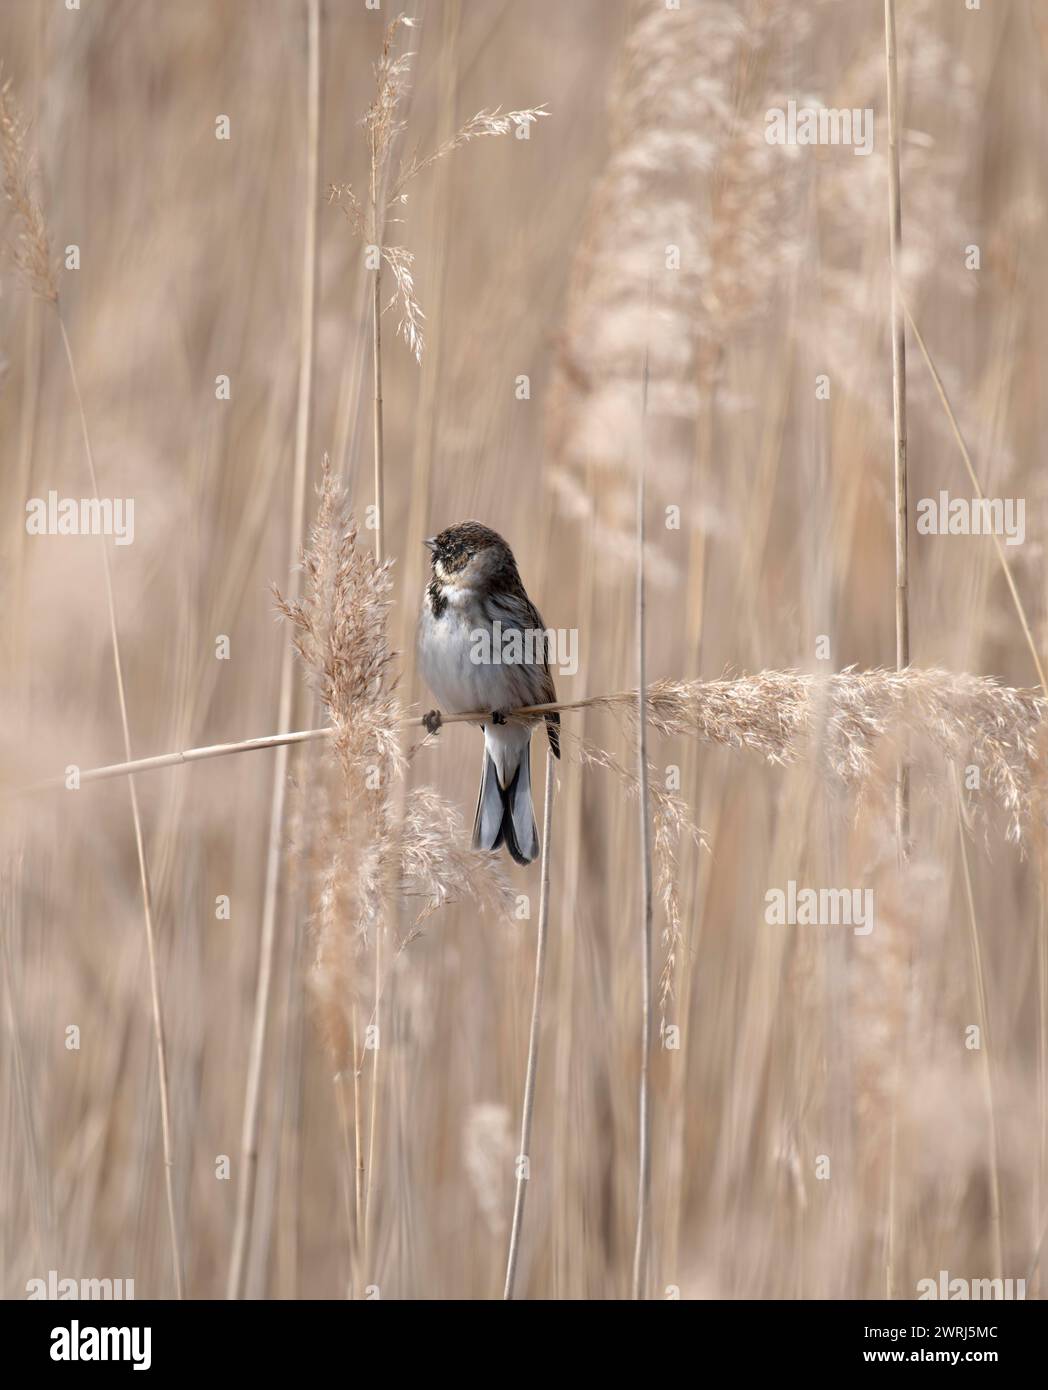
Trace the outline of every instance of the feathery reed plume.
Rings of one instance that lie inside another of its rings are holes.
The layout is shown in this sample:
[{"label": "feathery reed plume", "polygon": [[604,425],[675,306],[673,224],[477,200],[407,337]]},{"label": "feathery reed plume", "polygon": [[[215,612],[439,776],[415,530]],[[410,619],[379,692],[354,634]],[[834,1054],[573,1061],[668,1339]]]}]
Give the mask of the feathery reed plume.
[{"label": "feathery reed plume", "polygon": [[18,224],[16,241],[10,253],[16,272],[33,294],[54,305],[58,300],[57,264],[52,253],[46,220],[34,187],[35,183],[33,161],[27,146],[27,126],[13,94],[10,79],[0,79],[0,176],[4,195]]},{"label": "feathery reed plume", "polygon": [[[1021,845],[1026,829],[1044,812],[1048,794],[1039,779],[1048,727],[1048,699],[1035,690],[1002,685],[991,677],[912,667],[904,671],[848,669],[830,676],[774,670],[711,681],[658,681],[648,686],[648,725],[662,736],[696,737],[704,742],[754,752],[770,763],[789,766],[814,751],[826,777],[858,794],[881,787],[876,746],[903,729],[935,748],[945,760],[979,767],[981,783],[1007,818],[1009,840]],[[81,772],[82,783],[294,743],[333,738],[336,730],[321,728],[166,754]],[[539,713],[604,709],[615,714],[629,731],[636,717],[636,690],[508,711],[506,718],[524,718]],[[667,834],[681,813],[682,801],[652,782],[653,811],[668,807]],[[611,768],[628,787],[631,775],[601,749],[589,748],[583,756],[586,762]],[[485,722],[491,712],[444,715],[442,723]],[[27,787],[26,792],[61,788],[61,778]],[[423,727],[422,717],[402,716],[400,726]],[[661,836],[656,816],[655,849]]]},{"label": "feathery reed plume", "polygon": [[[386,28],[381,54],[375,68],[376,96],[364,118],[369,154],[368,234],[373,247],[382,245],[387,214],[384,207],[388,165],[395,137],[404,124],[396,119],[412,54],[393,55],[399,27],[411,27],[416,21],[400,15]],[[381,301],[382,255],[374,262],[371,306],[372,427],[373,479],[375,513],[375,559],[381,565],[385,557],[385,448],[382,373]],[[365,1260],[369,1245],[371,1195],[377,1122],[380,1052],[374,1048],[371,1081],[371,1099],[366,1184],[361,1179],[363,1152],[359,1119],[361,1067],[354,1069],[354,1108],[358,1158],[356,1203],[358,1227]],[[415,297],[411,255],[404,248],[392,247],[387,254],[402,312],[399,329],[420,362],[423,342],[421,324],[424,317]],[[380,1006],[383,923],[377,922],[373,966],[376,1015]]]},{"label": "feathery reed plume", "polygon": [[[311,921],[314,949],[311,980],[320,1028],[331,1057],[348,1146],[348,1122],[340,1083],[345,1076],[353,1076],[354,1217],[351,1226],[354,1267],[368,1258],[368,1192],[374,1152],[374,1109],[366,1164],[360,1086],[365,1050],[379,1051],[378,1013],[383,990],[379,935],[389,915],[389,894],[422,899],[411,933],[392,951],[387,973],[429,914],[466,894],[481,908],[508,915],[513,897],[494,856],[464,847],[461,823],[454,809],[431,789],[418,789],[405,810],[396,795],[407,761],[399,743],[403,712],[394,690],[399,676],[388,633],[392,585],[391,562],[379,563],[371,550],[357,545],[358,531],[345,503],[344,492],[325,458],[317,515],[303,559],[304,594],[293,602],[277,594],[278,607],[292,623],[294,645],[332,725],[330,784],[315,787],[318,823]],[[371,1027],[362,1036],[358,1025],[369,987],[365,956],[373,948]]]},{"label": "feathery reed plume", "polygon": [[[300,601],[286,599],[277,592],[277,605],[294,626],[294,645],[335,731],[331,744],[342,776],[341,795],[329,809],[329,860],[316,923],[320,983],[326,978],[322,963],[329,956],[332,964],[345,945],[344,923],[351,923],[366,943],[376,915],[377,860],[389,835],[387,789],[403,768],[398,729],[399,706],[393,693],[396,677],[386,627],[392,584],[389,562],[381,565],[357,544],[357,528],[343,508],[341,485],[335,480],[325,459],[318,511],[303,560],[304,596]],[[347,1057],[345,1037],[332,1046],[342,1065]],[[356,832],[364,823],[370,826],[370,837],[362,840]],[[334,1018],[344,1023],[336,1006]]]},{"label": "feathery reed plume", "polygon": [[383,885],[392,884],[404,897],[422,899],[416,924],[445,903],[468,894],[482,910],[507,911],[514,900],[493,855],[461,847],[454,810],[432,789],[417,789],[399,825],[393,813],[393,789],[406,765],[399,738],[403,711],[395,692],[398,675],[388,633],[392,583],[390,562],[379,565],[371,551],[358,545],[358,529],[346,506],[343,488],[325,461],[317,515],[303,559],[304,593],[298,602],[276,595],[278,607],[292,624],[294,645],[333,727],[330,744],[338,776],[321,809],[324,822],[312,918],[315,947],[312,981],[320,1004],[320,1022],[339,1072],[353,1061],[351,1016],[353,1000],[364,989],[357,967],[381,917]]},{"label": "feathery reed plume", "polygon": [[[892,412],[869,408],[871,373],[878,369],[885,338],[885,305],[890,296],[890,259],[880,254],[870,258],[866,245],[870,206],[881,201],[890,178],[890,140],[877,137],[867,158],[831,159],[802,167],[816,170],[798,197],[797,163],[786,149],[777,150],[794,169],[790,187],[792,202],[779,200],[794,229],[779,269],[804,267],[803,249],[815,235],[819,246],[818,276],[800,287],[814,292],[794,302],[787,332],[819,361],[834,362],[834,391],[862,410],[864,426],[884,442],[894,433]],[[906,22],[898,37],[898,63],[906,72],[913,106],[919,93],[933,94],[934,107],[957,135],[954,149],[928,137],[926,130],[899,127],[897,140],[907,168],[907,236],[898,273],[912,296],[926,287],[940,298],[971,296],[972,280],[959,261],[941,255],[937,240],[938,229],[964,216],[966,167],[960,152],[970,147],[978,118],[971,70],[956,44],[943,39],[935,0],[913,0],[906,6]],[[835,0],[819,0],[804,14],[783,8],[779,25],[815,25],[822,41],[833,42],[847,79],[850,104],[859,109],[883,110],[887,51],[883,16],[871,30],[857,29]],[[765,88],[758,93],[760,106],[781,108],[796,91],[796,75],[787,45],[782,45],[785,60],[769,64]],[[931,400],[925,383],[912,378],[907,382],[911,407]],[[808,98],[814,108],[834,105],[833,88]],[[798,221],[800,215],[816,219],[815,229]],[[746,257],[746,278],[754,274]]]},{"label": "feathery reed plume", "polygon": [[[551,393],[550,444],[555,463],[552,478],[566,514],[583,517],[597,529],[598,552],[605,560],[631,541],[634,525],[632,445],[636,412],[636,343],[651,320],[650,383],[652,414],[658,417],[659,476],[650,479],[655,501],[681,499],[692,471],[694,422],[706,407],[705,394],[717,383],[719,354],[774,292],[776,281],[797,256],[798,241],[790,225],[788,163],[764,139],[765,90],[753,80],[763,74],[782,37],[807,23],[796,8],[713,0],[699,8],[641,8],[626,39],[619,75],[608,98],[609,157],[590,201],[585,231],[576,260]],[[651,582],[665,584],[674,576],[671,562],[654,546],[647,557]],[[740,91],[731,92],[728,74],[738,78]]]},{"label": "feathery reed plume", "polygon": [[532,125],[548,113],[543,106],[506,112],[498,108],[480,110],[453,135],[423,159],[414,154],[390,182],[390,165],[395,142],[405,125],[398,117],[414,52],[396,53],[400,28],[418,27],[418,19],[400,14],[386,28],[380,57],[375,66],[376,94],[363,119],[368,139],[370,172],[368,204],[364,206],[349,183],[330,185],[329,200],[342,206],[353,234],[379,251],[380,263],[373,268],[376,312],[381,317],[381,259],[386,262],[394,278],[395,290],[385,309],[399,306],[400,316],[397,331],[420,364],[424,350],[423,312],[415,294],[413,272],[414,255],[403,247],[382,244],[384,225],[392,213],[408,204],[407,186],[416,176],[467,143],[482,137],[502,136]]},{"label": "feathery reed plume", "polygon": [[[980,783],[1008,818],[1008,838],[1018,844],[1028,823],[1044,814],[1046,793],[1040,773],[1048,700],[1033,690],[1003,686],[990,677],[911,667],[902,672],[879,670],[861,672],[851,669],[825,677],[793,672],[764,671],[754,676],[698,683],[660,682],[651,687],[649,722],[665,735],[692,733],[710,741],[757,751],[770,762],[789,763],[813,749],[826,775],[859,792],[877,788],[880,776],[876,755],[879,740],[905,732],[922,739],[949,761],[980,768]],[[621,713],[631,716],[627,698],[620,698]]]},{"label": "feathery reed plume", "polygon": [[[417,27],[417,19],[400,13],[385,27],[380,55],[374,67],[376,93],[362,121],[368,139],[368,200],[363,206],[350,184],[331,185],[329,200],[341,203],[353,233],[366,244],[372,276],[370,316],[371,322],[372,434],[375,556],[380,565],[386,556],[385,507],[385,454],[382,346],[382,279],[384,262],[393,277],[394,290],[386,309],[399,306],[398,332],[420,365],[424,350],[424,314],[415,292],[413,253],[401,245],[384,245],[385,226],[408,201],[407,185],[421,172],[465,144],[482,137],[508,134],[512,130],[525,129],[546,113],[540,109],[508,112],[482,110],[424,159],[414,155],[393,179],[390,168],[396,141],[405,126],[400,114],[414,53],[397,51],[401,30]],[[379,1054],[375,1052],[372,1079],[372,1121],[369,1148],[374,1146]],[[374,963],[376,995],[381,971],[382,928],[379,924]]]}]

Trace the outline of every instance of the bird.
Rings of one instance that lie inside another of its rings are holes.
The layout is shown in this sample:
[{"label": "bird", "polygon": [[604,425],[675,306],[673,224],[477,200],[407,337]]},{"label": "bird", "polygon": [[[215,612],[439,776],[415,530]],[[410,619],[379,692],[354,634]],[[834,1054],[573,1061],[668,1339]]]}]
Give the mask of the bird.
[{"label": "bird", "polygon": [[[450,526],[424,542],[431,552],[431,574],[423,595],[419,621],[418,646],[420,672],[443,710],[448,713],[491,712],[490,721],[483,722],[484,754],[472,842],[475,849],[494,850],[504,845],[517,864],[527,865],[538,856],[538,836],[533,807],[530,768],[530,736],[539,719],[506,721],[506,711],[556,701],[543,620],[524,588],[512,550],[499,534],[477,521],[466,521]],[[555,711],[545,714],[546,730],[554,756],[560,757],[560,716]],[[433,710],[423,720],[431,734],[440,726],[441,711]]]}]

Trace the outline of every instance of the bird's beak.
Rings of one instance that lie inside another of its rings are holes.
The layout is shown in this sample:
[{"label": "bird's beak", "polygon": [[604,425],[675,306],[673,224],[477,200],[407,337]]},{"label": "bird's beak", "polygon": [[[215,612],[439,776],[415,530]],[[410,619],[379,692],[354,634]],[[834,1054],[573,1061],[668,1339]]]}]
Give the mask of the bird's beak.
[{"label": "bird's beak", "polygon": [[436,539],[432,537],[424,540],[424,544],[432,553],[436,553]]}]

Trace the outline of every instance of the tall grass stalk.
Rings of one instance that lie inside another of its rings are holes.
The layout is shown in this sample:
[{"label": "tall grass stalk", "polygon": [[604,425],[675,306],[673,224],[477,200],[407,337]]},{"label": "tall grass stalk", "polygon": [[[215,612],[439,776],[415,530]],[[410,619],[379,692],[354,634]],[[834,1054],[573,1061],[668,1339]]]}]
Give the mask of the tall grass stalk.
[{"label": "tall grass stalk", "polygon": [[637,750],[638,806],[641,860],[641,934],[642,962],[641,1043],[638,1094],[639,1151],[637,1209],[632,1274],[632,1298],[643,1299],[647,1277],[650,1203],[651,1127],[649,1084],[650,1074],[653,984],[652,899],[652,853],[648,779],[647,730],[645,549],[645,509],[646,433],[649,375],[649,364],[646,352],[643,368],[640,442],[637,473],[636,558],[636,585],[635,608],[637,668]]},{"label": "tall grass stalk", "polygon": [[[0,179],[4,195],[13,210],[20,230],[13,257],[16,270],[31,293],[54,309],[77,409],[93,500],[100,506],[97,474],[80,383],[60,300],[58,280],[45,215],[33,187],[33,165],[26,144],[26,128],[7,82],[0,85]],[[165,1191],[176,1297],[184,1295],[183,1263],[174,1198],[173,1175],[174,1158],[165,1034],[164,1030],[151,890],[136,786],[132,775],[128,781],[147,948],[152,1016],[156,1050],[165,1176]],[[101,549],[109,628],[126,762],[132,759],[125,679],[119,637],[108,545],[103,535]]]},{"label": "tall grass stalk", "polygon": [[[380,565],[384,559],[384,448],[382,380],[381,331],[382,306],[381,301],[382,267],[380,255],[374,270],[371,306],[371,326],[373,409],[372,415],[373,431],[373,481],[375,516],[374,534],[376,560]],[[381,231],[379,217],[377,183],[379,178],[376,130],[372,129],[370,133],[370,191],[372,239],[376,246],[380,245]]]},{"label": "tall grass stalk", "polygon": [[14,963],[10,947],[19,901],[18,891],[24,871],[24,857],[20,846],[6,858],[0,870],[0,966],[2,970],[5,1020],[9,1039],[9,1055],[12,1066],[31,1194],[34,1258],[41,1258],[50,1245],[52,1230],[52,1206],[47,1168],[42,1162],[37,1122],[34,1115],[34,1103],[23,1043],[24,1030],[19,1001],[14,985]]},{"label": "tall grass stalk", "polygon": [[[908,323],[920,349],[962,457],[969,478],[979,500],[984,500],[984,494],[963,435],[945,389],[943,382],[920,331],[901,291],[896,287]],[[1048,695],[1048,682],[1025,609],[1020,596],[999,535],[994,529],[991,534],[999,562],[1042,690]]]},{"label": "tall grass stalk", "polygon": [[[883,790],[878,745],[901,732],[920,738],[944,759],[980,765],[986,807],[994,803],[1006,817],[1008,839],[1018,843],[1047,808],[1048,792],[1041,776],[1041,743],[1048,720],[1048,698],[1034,690],[1001,685],[990,677],[911,667],[906,670],[843,671],[829,676],[769,670],[750,675],[715,680],[653,682],[646,691],[646,724],[661,737],[686,737],[755,755],[773,765],[790,766],[813,754],[826,781],[862,796]],[[171,753],[80,772],[82,783],[288,744],[337,738],[339,728],[327,727]],[[556,711],[607,710],[635,733],[638,699],[636,689],[507,711],[507,718],[526,718]],[[443,715],[443,724],[486,722],[491,712]],[[392,722],[399,728],[423,728],[422,717],[399,715]],[[23,790],[22,794],[62,788],[62,779],[55,778]]]},{"label": "tall grass stalk", "polygon": [[988,1009],[982,953],[965,829],[965,820],[958,769],[952,766],[959,846],[962,865],[970,943],[979,1022],[981,1067],[987,1116],[987,1136],[989,1181],[990,1231],[993,1262],[992,1277],[1001,1278],[1003,1274],[1002,1218],[997,1111],[993,1083]]},{"label": "tall grass stalk", "polygon": [[[885,36],[889,133],[889,184],[890,262],[892,271],[891,318],[894,451],[896,668],[901,671],[909,665],[910,654],[908,583],[908,505],[905,326],[896,280],[901,260],[901,188],[899,155],[897,50],[894,0],[885,0]],[[900,862],[908,856],[910,836],[910,803],[909,770],[904,759],[900,758],[897,773],[896,808],[896,829]]]},{"label": "tall grass stalk", "polygon": [[[156,1051],[165,1175],[165,1192],[172,1253],[172,1265],[177,1298],[184,1298],[184,1270],[174,1197],[173,1173],[174,1161],[166,1041],[163,1019],[152,898],[136,784],[133,775],[128,775],[128,783],[140,884],[150,981],[151,1007]],[[122,731],[126,760],[131,761],[131,745],[124,673],[117,624],[108,546],[103,536],[102,550],[107,609]],[[55,305],[61,338],[76,402],[93,497],[98,503],[99,495],[97,476],[79,379],[66,326],[56,298]]]},{"label": "tall grass stalk", "polygon": [[[1045,849],[1043,839],[1038,848],[1038,863],[1040,871],[1038,879],[1037,977],[1038,981],[1038,1041],[1037,1078],[1039,1109],[1038,1158],[1037,1166],[1038,1176],[1035,1199],[1035,1222],[1040,1222],[1041,1232],[1034,1254],[1034,1263],[1038,1262],[1048,1228],[1048,1203],[1045,1198],[1048,1187],[1048,896],[1046,892]],[[1035,1291],[1039,1294],[1042,1280]]]},{"label": "tall grass stalk", "polygon": [[537,933],[532,1009],[529,1034],[529,1045],[522,1110],[520,1147],[517,1159],[517,1180],[504,1290],[504,1301],[510,1301],[514,1297],[527,1186],[530,1179],[530,1153],[547,948],[550,899],[550,876],[552,817],[555,773],[552,751],[547,747],[540,874],[540,903]]},{"label": "tall grass stalk", "polygon": [[[264,1067],[284,851],[284,824],[289,744],[279,745],[273,771],[258,971],[245,1096],[236,1215],[227,1290],[230,1300],[243,1296],[257,1176],[262,1080]],[[300,589],[300,574],[295,565],[303,533],[316,330],[317,218],[319,189],[321,0],[307,0],[306,143],[305,213],[300,324],[300,358],[289,536],[290,599],[296,602]],[[296,689],[293,650],[286,642],[282,651],[278,711],[278,730],[288,730],[292,719]]]},{"label": "tall grass stalk", "polygon": [[[368,123],[369,165],[369,210],[371,243],[380,250],[373,272],[371,312],[372,437],[375,560],[381,566],[385,558],[384,529],[385,512],[384,441],[382,381],[382,266],[381,245],[385,222],[383,202],[384,175],[392,137],[390,123],[373,120]],[[379,1047],[372,1049],[371,1093],[366,1184],[365,1179],[361,1127],[361,1065],[354,1065],[354,1119],[356,1135],[355,1199],[356,1205],[356,1235],[363,1262],[362,1271],[367,1270],[369,1224],[366,1212],[370,1201],[376,1125],[378,1121]],[[386,924],[383,916],[376,927],[373,982],[377,1009],[381,982],[381,940]],[[354,1036],[354,1056],[358,1053]],[[356,1014],[354,1010],[354,1035],[356,1028]],[[381,1025],[379,1021],[379,1043],[381,1039]]]},{"label": "tall grass stalk", "polygon": [[[908,579],[908,490],[907,457],[905,326],[899,302],[896,278],[901,259],[901,186],[898,141],[898,72],[894,0],[885,0],[885,42],[889,137],[889,249],[891,272],[891,319],[895,532],[895,601],[896,669],[901,672],[910,664]],[[889,1297],[893,1286],[897,1218],[896,1141],[898,1090],[893,1086],[888,1191],[888,1226],[886,1272]],[[902,753],[897,760],[895,809],[897,858],[901,866],[910,853],[910,769]]]}]

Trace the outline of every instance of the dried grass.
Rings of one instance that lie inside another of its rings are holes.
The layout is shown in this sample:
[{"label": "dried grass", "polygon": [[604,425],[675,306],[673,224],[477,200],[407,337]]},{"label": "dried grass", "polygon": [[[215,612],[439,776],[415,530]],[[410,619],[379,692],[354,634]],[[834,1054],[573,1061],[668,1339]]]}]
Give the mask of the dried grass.
[{"label": "dried grass", "polygon": [[[874,152],[784,151],[763,143],[763,111],[792,97],[883,112],[884,48],[880,8],[717,1],[671,10],[606,3],[443,7],[445,45],[390,114],[385,190],[375,190],[383,229],[410,247],[398,284],[387,256],[385,309],[409,339],[387,358],[388,457],[426,461],[387,480],[406,640],[415,611],[410,551],[437,521],[484,515],[511,540],[552,622],[576,624],[582,639],[571,707],[595,759],[566,772],[552,899],[545,1026],[557,1058],[534,1094],[535,1174],[528,1197],[528,1293],[553,1298],[619,1298],[627,1291],[634,1217],[638,979],[636,792],[608,762],[632,769],[637,693],[572,701],[577,691],[615,691],[631,679],[633,608],[623,549],[633,528],[636,345],[642,339],[650,268],[676,242],[683,253],[654,289],[649,661],[652,793],[679,762],[681,813],[705,830],[710,854],[653,818],[657,884],[680,880],[680,941],[664,1021],[680,1035],[653,1054],[652,1288],[675,1285],[683,1297],[883,1297],[943,1268],[1020,1275],[1036,1266],[1048,1190],[1048,913],[1044,912],[1041,693],[1017,690],[1044,625],[1041,549],[1008,550],[1008,588],[985,538],[913,539],[914,669],[893,675],[885,126],[879,115]],[[100,0],[57,42],[31,14],[10,6],[11,50],[39,92],[53,228],[72,227],[90,256],[75,283],[78,344],[103,476],[132,479],[142,518],[132,553],[119,553],[129,703],[144,746],[191,749],[95,772],[172,771],[138,778],[159,916],[170,1025],[173,1130],[192,1288],[221,1294],[231,1223],[229,1187],[184,1160],[191,1137],[219,1149],[242,1100],[255,993],[271,757],[214,761],[275,740],[216,741],[273,728],[278,639],[264,622],[266,581],[285,554],[299,280],[287,260],[301,223],[302,125],[267,98],[301,36],[301,7],[260,22],[250,4],[122,8]],[[373,845],[367,787],[347,817],[335,726],[278,738],[313,743],[295,837],[315,963],[325,892],[345,903],[314,973],[327,1013],[350,1018],[339,1089],[347,1164],[331,1102],[332,1054],[303,1025],[296,925],[280,918],[247,1291],[264,1297],[329,1297],[373,1274],[384,1297],[489,1297],[501,1284],[514,1136],[500,1106],[513,1089],[527,1030],[533,926],[493,929],[462,882],[506,903],[446,806],[473,797],[475,731],[449,728],[416,752],[412,656],[394,657],[383,681],[407,777],[393,782],[412,815],[415,778],[431,781],[408,844]],[[126,798],[86,777],[78,799],[55,795],[4,804],[25,845],[3,896],[5,983],[15,1004],[0,1093],[12,1140],[0,1147],[4,1293],[47,1268],[134,1273],[141,1297],[170,1290],[160,1164],[153,1164],[156,1073],[133,1060],[149,1042]],[[1036,17],[910,1],[899,8],[900,163],[907,218],[900,283],[980,460],[978,489],[1024,496],[1042,514],[1042,115]],[[88,545],[22,539],[2,751],[12,780],[120,756]],[[5,471],[10,516],[77,458],[76,416],[53,410],[65,365],[33,331],[51,319],[27,294],[3,296],[5,390],[0,395],[4,439],[23,439],[19,470]],[[318,423],[338,396],[336,453],[360,515],[366,492],[366,412],[353,387],[372,336],[371,319],[326,289],[356,281],[366,290],[358,239],[324,238],[318,303]],[[499,118],[502,92],[548,95],[563,137],[509,158],[426,164],[459,130],[456,112]],[[878,901],[872,936],[767,929],[761,892],[792,879],[874,888]],[[385,15],[326,7],[324,64],[346,91],[366,91]],[[910,429],[930,489],[967,476],[923,365],[909,373]],[[897,744],[913,759],[915,857],[900,875],[887,816]],[[375,1175],[369,1250],[347,1282],[347,1245],[331,1216]],[[963,792],[964,816],[985,812],[986,846],[964,845],[944,761],[979,768],[982,788]],[[364,165],[343,101],[324,103],[322,129],[332,168]],[[75,1068],[54,1063],[55,1019],[79,1019],[91,1030]],[[230,93],[235,138],[215,147],[206,120],[218,90]],[[442,196],[426,240],[391,233],[409,215],[417,235],[434,207],[414,173],[439,174]],[[813,632],[831,635],[835,676],[806,675]],[[368,243],[368,175],[342,200]],[[210,402],[209,375],[236,363],[233,401]],[[832,373],[832,401],[812,403],[811,372]],[[545,415],[559,491],[539,466]],[[157,333],[157,305],[178,304],[177,333]],[[963,1045],[973,1018],[993,1041],[979,1056]],[[365,1055],[383,997],[381,1068]],[[960,242],[983,241],[983,269],[968,271]],[[209,923],[214,893],[229,893],[232,918]],[[429,326],[421,410],[414,354]],[[534,400],[526,407],[506,388],[528,371]],[[663,533],[659,510],[679,504],[683,531]],[[216,662],[210,637],[230,632],[233,659]],[[1016,834],[1029,859],[1003,852],[996,831]],[[832,1182],[813,1177],[819,1155],[832,1156]],[[387,916],[376,931],[367,876]]]},{"label": "dried grass", "polygon": [[[979,768],[981,786],[1007,817],[1008,838],[1020,844],[1025,830],[1044,820],[1045,792],[1042,775],[1047,701],[1034,690],[1008,687],[990,677],[911,667],[903,671],[851,669],[825,676],[789,671],[765,671],[754,675],[699,682],[661,681],[649,687],[648,720],[663,736],[697,736],[704,741],[754,752],[772,764],[788,765],[813,754],[828,781],[860,794],[884,788],[879,744],[908,732],[949,762]],[[634,696],[627,692],[585,701],[585,706],[608,708],[629,724]]]},{"label": "dried grass", "polygon": [[[376,246],[394,278],[395,291],[382,312],[397,306],[399,313],[397,332],[420,365],[426,348],[423,326],[425,315],[416,296],[413,270],[414,254],[402,246],[383,242],[386,223],[402,221],[396,214],[408,205],[408,188],[413,179],[456,150],[479,138],[503,136],[530,126],[549,113],[543,107],[503,112],[500,107],[478,111],[458,131],[423,158],[414,153],[394,176],[391,171],[395,146],[406,125],[399,115],[407,90],[414,51],[397,52],[401,29],[417,29],[420,20],[400,14],[385,28],[380,56],[374,67],[376,93],[362,121],[367,135],[370,163],[370,191],[366,206],[349,183],[331,184],[328,201],[342,206],[352,233],[362,242]],[[375,268],[376,286],[380,283],[380,268]]]},{"label": "dried grass", "polygon": [[10,255],[16,273],[31,293],[52,304],[58,302],[58,270],[41,202],[35,190],[36,174],[27,141],[28,127],[15,98],[10,79],[0,80],[0,186],[18,227]]},{"label": "dried grass", "polygon": [[290,602],[277,593],[278,606],[292,626],[294,646],[332,725],[331,758],[339,776],[317,805],[317,868],[311,919],[315,952],[312,975],[322,1025],[337,1073],[353,1062],[352,1006],[367,988],[358,968],[382,918],[385,887],[392,883],[402,896],[423,900],[415,919],[417,926],[439,908],[466,895],[482,910],[507,913],[514,902],[495,855],[466,848],[456,810],[429,787],[415,790],[401,820],[395,815],[394,788],[404,774],[406,759],[401,746],[402,707],[397,695],[397,663],[388,635],[392,582],[390,561],[379,565],[370,549],[358,545],[358,530],[346,504],[343,488],[324,461],[317,514],[302,561],[303,597]]}]

